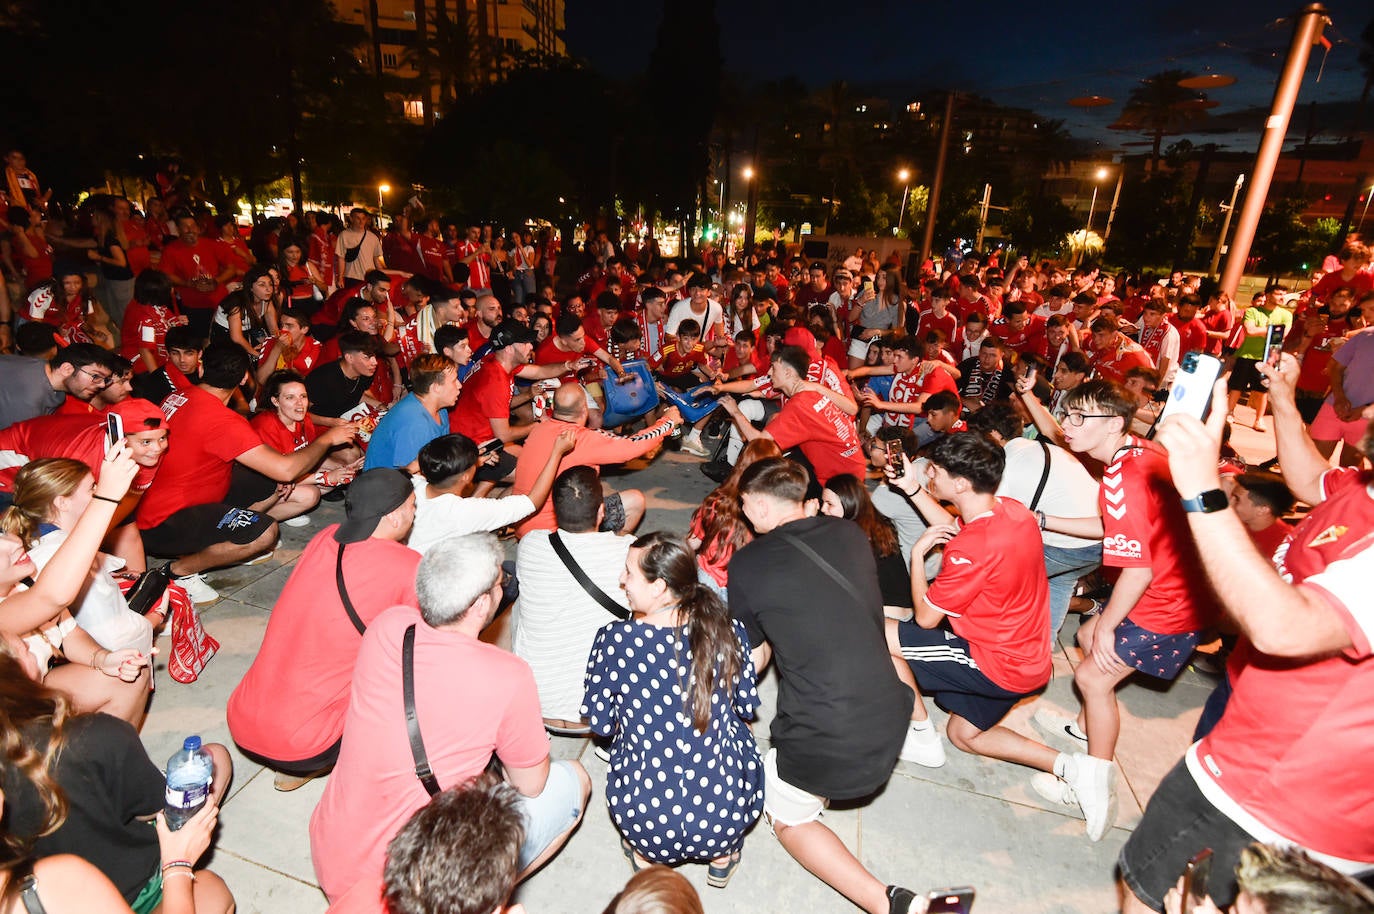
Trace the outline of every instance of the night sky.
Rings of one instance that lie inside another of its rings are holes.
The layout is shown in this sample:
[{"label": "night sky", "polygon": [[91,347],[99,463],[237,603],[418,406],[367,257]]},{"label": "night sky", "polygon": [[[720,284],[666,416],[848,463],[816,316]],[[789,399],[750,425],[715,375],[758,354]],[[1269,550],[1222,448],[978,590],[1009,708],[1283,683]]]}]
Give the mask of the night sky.
[{"label": "night sky", "polygon": [[[1209,94],[1220,105],[1209,112],[1226,123],[1245,108],[1268,108],[1292,32],[1291,20],[1302,6],[1291,0],[1157,0],[1102,3],[987,0],[975,3],[861,0],[843,2],[724,0],[717,3],[726,71],[748,81],[795,75],[814,87],[836,81],[956,88],[1062,120],[1071,133],[1116,149],[1141,138],[1108,130],[1132,86],[1141,78],[1169,68],[1234,75],[1238,82]],[[569,53],[614,76],[630,76],[645,69],[663,6],[661,0],[567,0],[567,40]],[[1315,46],[1298,103],[1345,101],[1357,101],[1363,80],[1357,57],[1360,33],[1374,13],[1367,0],[1333,0],[1326,5],[1332,20],[1325,34],[1333,42],[1320,83],[1315,82],[1324,49]],[[1115,99],[1117,104],[1088,110],[1068,106],[1070,98],[1097,94]],[[1252,148],[1264,114],[1254,118],[1255,133],[1210,138],[1236,148]],[[1307,128],[1306,111],[1293,118],[1290,139]],[[1340,132],[1333,123],[1318,142]]]}]

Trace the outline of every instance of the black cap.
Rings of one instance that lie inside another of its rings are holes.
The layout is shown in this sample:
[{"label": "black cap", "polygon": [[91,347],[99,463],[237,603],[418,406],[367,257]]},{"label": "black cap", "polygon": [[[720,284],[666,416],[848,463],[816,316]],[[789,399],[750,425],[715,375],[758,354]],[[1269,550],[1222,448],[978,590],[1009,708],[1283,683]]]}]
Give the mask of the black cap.
[{"label": "black cap", "polygon": [[399,470],[391,468],[376,468],[358,475],[348,487],[345,504],[346,510],[346,520],[339,526],[334,535],[336,541],[342,543],[360,542],[370,537],[374,532],[380,519],[405,503],[414,491],[410,478]]},{"label": "black cap", "polygon": [[536,335],[529,327],[515,319],[505,319],[493,331],[490,338],[490,343],[493,350],[499,350],[511,345],[522,343],[532,344],[536,342]]}]

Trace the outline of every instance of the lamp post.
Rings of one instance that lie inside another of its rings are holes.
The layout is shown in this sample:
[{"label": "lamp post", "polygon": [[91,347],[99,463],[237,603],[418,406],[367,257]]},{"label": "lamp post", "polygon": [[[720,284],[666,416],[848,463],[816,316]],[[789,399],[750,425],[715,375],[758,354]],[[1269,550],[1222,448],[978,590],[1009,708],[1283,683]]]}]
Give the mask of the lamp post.
[{"label": "lamp post", "polygon": [[1360,221],[1357,228],[1357,231],[1361,231],[1370,205],[1370,200],[1371,196],[1374,196],[1374,185],[1371,185],[1365,194],[1366,198]]},{"label": "lamp post", "polygon": [[1118,167],[1118,177],[1109,211],[1109,214],[1103,236],[1103,240],[1104,248],[1109,238],[1112,226],[1117,210],[1120,196],[1124,179],[1124,163]]},{"label": "lamp post", "polygon": [[1105,179],[1108,173],[1106,168],[1100,167],[1093,174],[1093,189],[1087,219],[1083,233],[1083,241],[1080,254],[1080,263],[1086,256],[1096,200],[1100,182]]},{"label": "lamp post", "polygon": [[1219,264],[1221,255],[1226,247],[1226,239],[1234,212],[1238,196],[1245,179],[1244,173],[1238,175],[1234,185],[1229,205],[1223,203],[1222,207],[1226,214],[1222,224],[1208,271],[1209,275],[1215,275]]},{"label": "lamp post", "polygon": [[391,189],[389,184],[383,183],[378,185],[378,228],[381,229],[382,213],[384,206],[384,194],[389,193]]},{"label": "lamp post", "polygon": [[754,246],[758,195],[758,182],[754,180],[756,175],[752,166],[745,166],[742,173],[746,184],[746,205],[743,247],[743,256],[746,262]]},{"label": "lamp post", "polygon": [[897,174],[898,179],[904,184],[903,196],[899,210],[899,219],[894,234],[899,233],[904,217],[905,208],[907,204],[909,192],[909,183],[911,175],[910,170],[903,168]]}]

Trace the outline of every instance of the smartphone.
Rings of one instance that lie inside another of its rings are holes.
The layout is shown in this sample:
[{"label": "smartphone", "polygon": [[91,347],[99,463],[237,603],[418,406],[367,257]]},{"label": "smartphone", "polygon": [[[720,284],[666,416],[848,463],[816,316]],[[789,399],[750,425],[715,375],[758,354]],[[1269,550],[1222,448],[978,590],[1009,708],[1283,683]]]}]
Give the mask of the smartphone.
[{"label": "smartphone", "polygon": [[874,282],[871,280],[866,280],[862,285],[862,290],[866,293],[873,293],[875,289]]},{"label": "smartphone", "polygon": [[1190,911],[1203,903],[1208,894],[1207,889],[1214,851],[1208,848],[1201,851],[1189,860],[1184,870],[1182,894],[1185,910]]},{"label": "smartphone", "polygon": [[492,453],[497,450],[503,447],[503,442],[498,438],[494,438],[485,442],[478,446],[478,456],[482,457]]},{"label": "smartphone", "polygon": [[1221,360],[1195,350],[1183,354],[1175,380],[1160,416],[1161,421],[1173,414],[1185,414],[1205,421],[1210,410],[1214,384],[1221,374],[1223,366]]},{"label": "smartphone", "polygon": [[884,443],[885,449],[887,467],[897,474],[901,474],[904,470],[903,463],[904,449],[901,441],[896,439],[889,440]]},{"label": "smartphone", "polygon": [[124,437],[124,432],[122,418],[119,414],[109,413],[106,418],[106,449],[107,453],[115,447]]},{"label": "smartphone", "polygon": [[926,908],[927,914],[967,914],[972,910],[975,894],[975,890],[971,887],[956,887],[934,890],[926,894]]},{"label": "smartphone", "polygon": [[1263,361],[1272,366],[1278,365],[1280,355],[1285,334],[1285,327],[1281,324],[1268,325],[1266,336]]}]

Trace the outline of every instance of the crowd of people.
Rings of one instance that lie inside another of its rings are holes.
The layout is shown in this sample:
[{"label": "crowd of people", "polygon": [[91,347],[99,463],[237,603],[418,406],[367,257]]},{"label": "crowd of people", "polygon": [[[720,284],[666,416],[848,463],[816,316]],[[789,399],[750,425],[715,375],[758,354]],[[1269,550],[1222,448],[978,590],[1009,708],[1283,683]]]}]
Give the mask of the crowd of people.
[{"label": "crowd of people", "polygon": [[[894,255],[808,261],[776,243],[731,257],[709,246],[674,260],[648,242],[620,248],[602,233],[560,259],[554,234],[447,221],[408,207],[381,233],[367,212],[294,214],[252,228],[194,207],[100,198],[64,219],[18,151],[9,153],[0,344],[0,710],[9,865],[0,910],[232,911],[230,887],[200,868],[232,770],[225,747],[211,745],[215,781],[206,808],[175,832],[161,819],[162,777],[137,737],[151,700],[154,641],[170,615],[184,620],[219,598],[205,573],[270,556],[282,526],[317,526],[276,601],[260,648],[225,709],[233,741],[286,791],[329,775],[309,825],[313,867],[333,912],[508,911],[512,890],[574,839],[594,787],[581,763],[551,758],[550,736],[592,740],[607,762],[605,801],[634,877],[607,910],[701,911],[700,898],[669,866],[704,863],[709,887],[728,887],[760,818],[802,868],[872,914],[925,911],[924,894],[871,873],[820,818],[830,802],[863,803],[886,785],[898,761],[940,768],[947,746],[1027,768],[1029,786],[1049,804],[1079,811],[1094,842],[1115,825],[1119,688],[1131,678],[1168,683],[1192,663],[1220,672],[1191,745],[1157,790],[1118,858],[1127,911],[1181,910],[1175,882],[1199,850],[1214,854],[1209,903],[1239,911],[1297,911],[1286,898],[1332,898],[1330,911],[1370,911],[1374,794],[1357,759],[1374,745],[1369,581],[1374,500],[1374,280],[1367,246],[1352,236],[1308,290],[1265,289],[1244,309],[1200,276],[1143,277],[972,254],[905,274]],[[630,468],[611,492],[600,471],[652,459],[666,447],[694,457],[713,484],[685,531],[661,532]],[[1040,699],[1071,614],[1077,715],[1035,705],[1035,740],[1004,722],[1014,707]],[[1226,360],[1207,415],[1159,415],[1198,352]],[[1246,418],[1276,440],[1276,458],[1253,469],[1228,445],[1231,425]],[[771,669],[781,687],[765,753],[754,739],[759,680]],[[510,650],[481,636],[509,611]]]}]

